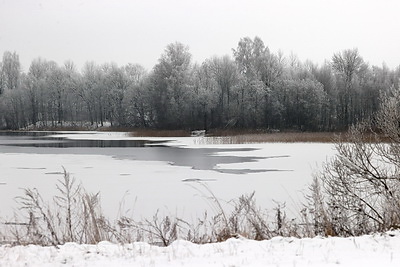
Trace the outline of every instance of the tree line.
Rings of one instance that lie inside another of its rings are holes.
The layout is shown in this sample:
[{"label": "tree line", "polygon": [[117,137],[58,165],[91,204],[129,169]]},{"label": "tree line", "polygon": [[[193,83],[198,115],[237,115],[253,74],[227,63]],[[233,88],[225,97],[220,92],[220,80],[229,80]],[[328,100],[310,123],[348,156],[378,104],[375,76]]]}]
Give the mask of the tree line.
[{"label": "tree line", "polygon": [[188,47],[178,42],[167,45],[155,66],[149,71],[139,64],[130,64],[119,66],[113,63],[98,64],[87,61],[79,72],[73,62],[67,61],[61,66],[54,62],[39,58],[32,61],[27,72],[22,72],[18,54],[6,50],[0,63],[0,129],[20,129],[30,126],[43,127],[84,126],[97,127],[109,123],[116,127],[128,127],[170,129],[220,129],[233,128],[310,131],[336,131],[343,130],[376,112],[380,103],[380,96],[391,88],[399,86],[400,66],[393,70],[385,66],[371,66],[364,61],[357,49],[348,49],[336,53],[321,65],[308,61],[302,62],[294,55],[285,56],[281,53],[272,53],[259,37],[252,38],[246,37],[239,41],[231,56],[217,56],[207,59],[200,64],[192,62],[192,57]]}]

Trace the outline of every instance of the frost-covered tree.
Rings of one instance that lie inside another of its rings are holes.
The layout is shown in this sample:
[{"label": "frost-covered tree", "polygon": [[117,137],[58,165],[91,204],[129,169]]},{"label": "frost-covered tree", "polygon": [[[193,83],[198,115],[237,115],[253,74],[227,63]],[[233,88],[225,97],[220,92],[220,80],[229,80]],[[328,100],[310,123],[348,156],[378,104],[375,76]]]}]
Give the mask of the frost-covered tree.
[{"label": "frost-covered tree", "polygon": [[[130,64],[120,67],[114,64],[103,64],[87,63],[79,73],[71,61],[59,67],[55,62],[38,59],[33,60],[27,73],[22,73],[17,53],[5,52],[0,63],[0,100],[2,108],[0,115],[0,127],[6,128],[29,124],[41,124],[45,126],[59,125],[66,121],[89,123],[95,127],[107,121],[116,126],[153,127],[174,129],[181,128],[237,128],[319,130],[342,130],[371,115],[377,110],[380,103],[379,96],[393,86],[398,87],[400,78],[400,68],[391,71],[386,65],[369,67],[363,60],[356,49],[344,50],[333,55],[332,59],[320,66],[310,61],[301,62],[297,56],[292,53],[287,59],[280,53],[272,53],[259,37],[252,38],[246,37],[239,40],[237,47],[233,51],[233,56],[214,57],[198,63],[193,68],[188,47],[180,43],[172,43],[167,46],[152,71],[148,73],[140,65]],[[7,115],[7,124],[5,114],[19,105],[18,116]],[[19,93],[10,94],[6,92],[21,89]]]},{"label": "frost-covered tree", "polygon": [[[276,103],[277,99],[276,92],[274,85],[282,74],[283,71],[282,56],[272,54],[259,37],[255,37],[253,40],[246,36],[239,41],[237,49],[233,50],[234,57],[239,69],[240,74],[242,74],[244,78],[242,86],[241,99],[241,125],[256,127],[258,126],[269,127],[271,123],[271,117],[278,111],[270,108],[274,106],[280,106]],[[249,119],[253,119],[253,123],[249,124],[245,123]],[[246,104],[249,100],[251,103],[251,108]],[[247,101],[246,97],[251,97]]]},{"label": "frost-covered tree", "polygon": [[33,60],[29,68],[29,70],[22,83],[22,87],[26,95],[29,109],[28,114],[30,114],[30,124],[36,124],[39,120],[42,124],[46,125],[49,118],[49,113],[52,113],[49,109],[50,90],[48,85],[50,72],[53,69],[58,65],[54,62],[49,61],[39,58]]},{"label": "frost-covered tree", "polygon": [[6,89],[11,90],[16,89],[19,85],[21,73],[21,68],[18,54],[15,52],[11,53],[10,51],[6,51],[5,53],[4,51],[1,70],[2,74],[1,75],[2,86],[1,84],[2,90],[0,91],[4,91]]},{"label": "frost-covered tree", "polygon": [[327,100],[327,96],[323,89],[323,85],[320,83],[311,79],[293,79],[289,80],[285,80],[279,85],[281,86],[280,91],[285,96],[281,100],[285,108],[284,116],[285,118],[285,128],[290,128],[298,130],[323,130],[323,112],[322,112]]},{"label": "frost-covered tree", "polygon": [[191,126],[194,129],[203,129],[207,130],[210,128],[214,128],[218,126],[218,122],[215,114],[217,111],[220,101],[218,100],[222,98],[218,96],[221,92],[220,88],[216,80],[215,72],[211,65],[209,61],[205,61],[201,66],[195,65],[193,69],[192,82],[193,83],[192,90],[191,107],[192,111]]},{"label": "frost-covered tree", "polygon": [[73,98],[73,94],[78,84],[78,75],[72,62],[66,62],[63,67],[60,67],[54,63],[50,63],[50,68],[49,68],[45,83],[48,100],[46,107],[47,113],[47,120],[51,121],[52,126],[62,125],[67,121],[74,121],[76,110],[74,110],[76,106]]},{"label": "frost-covered tree", "polygon": [[164,128],[183,128],[185,121],[185,112],[187,115],[188,106],[187,106],[190,90],[190,85],[189,85],[191,69],[191,55],[188,47],[180,43],[176,42],[168,45],[159,60],[159,62],[154,68],[151,76],[152,82],[152,104],[154,107],[157,126]]},{"label": "frost-covered tree", "polygon": [[3,70],[3,64],[4,63],[0,62],[0,97],[5,90],[5,86],[6,86],[5,82],[5,78]]},{"label": "frost-covered tree", "polygon": [[127,124],[131,126],[140,127],[146,127],[152,124],[153,120],[150,107],[150,88],[148,76],[147,72],[144,67],[138,64],[129,64],[123,67],[129,81],[129,86],[125,96],[123,105],[125,106]]},{"label": "frost-covered tree", "polygon": [[357,49],[348,49],[334,54],[332,58],[332,69],[336,72],[338,80],[339,91],[338,98],[338,113],[339,119],[342,125],[345,126],[351,125],[353,123],[357,121],[355,107],[355,102],[357,98],[356,85],[355,86],[357,76],[366,68],[365,64]]},{"label": "frost-covered tree", "polygon": [[126,111],[124,105],[124,98],[127,91],[130,85],[130,81],[123,67],[119,67],[115,64],[111,64],[106,70],[104,80],[107,91],[108,98],[109,102],[109,118],[112,124],[115,123],[120,126],[126,126]]},{"label": "frost-covered tree", "polygon": [[326,104],[323,108],[322,112],[323,128],[326,130],[331,131],[337,128],[337,113],[338,93],[335,78],[330,63],[326,60],[323,65],[314,69],[313,72],[314,79],[323,85],[323,89],[327,96],[326,100]]},{"label": "frost-covered tree", "polygon": [[102,73],[99,67],[93,62],[86,62],[83,67],[81,74],[80,84],[76,88],[75,93],[79,99],[83,102],[86,108],[87,116],[89,122],[92,126],[95,122],[98,123],[102,123],[101,117],[98,106],[99,101],[101,101],[102,96],[101,96],[99,87],[102,82]]},{"label": "frost-covered tree", "polygon": [[26,113],[27,109],[26,108],[26,100],[25,95],[21,88],[17,88],[13,90],[8,90],[3,93],[0,99],[0,121],[6,129],[16,130],[27,126],[28,119]]},{"label": "frost-covered tree", "polygon": [[231,127],[237,124],[239,112],[238,105],[238,94],[240,75],[236,64],[228,55],[223,57],[214,57],[204,62],[204,70],[207,70],[217,87],[218,93],[216,96],[217,105],[215,110],[212,115],[212,119],[215,125],[219,127]]}]

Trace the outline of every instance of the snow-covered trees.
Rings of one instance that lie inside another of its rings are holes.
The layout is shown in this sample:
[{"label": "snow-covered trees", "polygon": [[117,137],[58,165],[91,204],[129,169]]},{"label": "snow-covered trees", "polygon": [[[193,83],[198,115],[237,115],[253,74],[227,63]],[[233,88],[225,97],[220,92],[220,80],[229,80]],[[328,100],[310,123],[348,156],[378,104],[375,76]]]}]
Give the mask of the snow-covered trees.
[{"label": "snow-covered trees", "polygon": [[355,123],[359,118],[357,112],[357,106],[355,102],[358,98],[358,92],[356,89],[358,80],[357,79],[367,67],[359,53],[357,49],[349,49],[338,53],[335,53],[332,58],[332,69],[337,73],[338,89],[339,92],[338,97],[338,115],[340,119],[344,126],[346,126]]},{"label": "snow-covered trees", "polygon": [[147,72],[144,67],[138,64],[129,64],[124,67],[125,72],[129,81],[129,87],[125,95],[124,99],[124,103],[126,113],[126,117],[127,125],[134,126],[143,127],[147,127],[153,119],[152,119],[150,107],[150,98],[149,83],[147,77]]},{"label": "snow-covered trees", "polygon": [[[273,127],[272,122],[272,117],[275,117],[276,113],[279,109],[279,103],[276,102],[278,98],[276,97],[275,84],[282,74],[283,68],[283,63],[280,56],[272,54],[259,37],[255,37],[253,41],[248,37],[240,39],[236,50],[232,50],[239,69],[240,74],[243,75],[243,83],[241,91],[241,98],[240,102],[241,108],[241,126],[248,127]],[[248,118],[252,118],[252,122],[248,122]]]},{"label": "snow-covered trees", "polygon": [[177,42],[169,44],[161,55],[157,64],[148,73],[141,65],[129,64],[121,66],[111,63],[99,65],[88,61],[79,72],[71,61],[61,65],[42,59],[33,60],[27,73],[22,74],[18,54],[5,51],[0,65],[0,128],[20,128],[28,125],[59,126],[73,123],[78,126],[84,124],[96,127],[107,121],[118,127],[146,127],[176,129],[245,128],[333,131],[345,129],[372,114],[378,109],[380,94],[399,84],[400,68],[391,71],[386,65],[370,67],[364,62],[357,49],[344,50],[333,55],[332,59],[319,66],[310,61],[302,62],[292,53],[288,58],[281,53],[272,53],[258,36],[253,39],[246,37],[239,40],[237,47],[233,51],[233,56],[212,57],[199,64],[192,64],[192,57],[187,46]]},{"label": "snow-covered trees", "polygon": [[1,78],[0,93],[7,89],[10,90],[16,89],[19,85],[21,72],[21,68],[18,54],[15,52],[12,53],[8,51],[7,51],[3,53],[3,58],[1,66],[1,75],[0,73]]},{"label": "snow-covered trees", "polygon": [[282,127],[300,130],[322,130],[324,112],[323,111],[326,105],[327,97],[326,93],[323,89],[323,85],[317,81],[307,78],[309,79],[287,79],[278,84],[277,86],[281,96],[279,100],[284,108],[281,117],[285,119],[281,122]]},{"label": "snow-covered trees", "polygon": [[234,126],[238,121],[240,114],[240,93],[239,95],[240,83],[242,78],[238,72],[238,68],[234,61],[228,56],[224,56],[222,57],[214,57],[211,59],[206,61],[203,67],[208,69],[211,73],[211,79],[215,82],[217,90],[217,95],[215,100],[217,101],[215,109],[211,117],[214,127],[219,124],[219,127]]},{"label": "snow-covered trees", "polygon": [[191,55],[189,52],[189,48],[180,43],[176,42],[177,43],[172,43],[167,46],[158,63],[155,67],[151,76],[152,82],[152,104],[153,104],[156,117],[156,124],[163,128],[180,128],[185,127],[185,115],[187,115],[189,99],[190,85]]}]

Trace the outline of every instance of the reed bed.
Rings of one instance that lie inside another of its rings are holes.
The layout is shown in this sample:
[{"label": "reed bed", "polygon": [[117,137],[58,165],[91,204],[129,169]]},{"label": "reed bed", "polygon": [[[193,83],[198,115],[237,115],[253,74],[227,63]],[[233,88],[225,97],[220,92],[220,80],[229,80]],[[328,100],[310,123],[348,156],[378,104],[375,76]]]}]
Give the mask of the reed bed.
[{"label": "reed bed", "polygon": [[130,132],[129,136],[134,137],[187,137],[191,136],[191,132],[187,130],[164,130],[146,129],[135,129],[134,131]]},{"label": "reed bed", "polygon": [[278,132],[276,133],[246,133],[240,134],[226,135],[222,134],[214,136],[207,136],[198,140],[197,143],[202,144],[241,144],[264,143],[333,143],[337,138],[340,134],[328,132]]},{"label": "reed bed", "polygon": [[[322,143],[330,143],[335,141],[339,134],[331,132],[267,132],[259,130],[212,130],[207,132],[205,136],[196,141],[199,143],[210,144],[239,144],[262,143],[278,143],[276,142],[285,143],[307,142]],[[191,136],[191,131],[185,130],[165,130],[143,129],[133,130],[129,135],[133,137],[187,137]]]}]

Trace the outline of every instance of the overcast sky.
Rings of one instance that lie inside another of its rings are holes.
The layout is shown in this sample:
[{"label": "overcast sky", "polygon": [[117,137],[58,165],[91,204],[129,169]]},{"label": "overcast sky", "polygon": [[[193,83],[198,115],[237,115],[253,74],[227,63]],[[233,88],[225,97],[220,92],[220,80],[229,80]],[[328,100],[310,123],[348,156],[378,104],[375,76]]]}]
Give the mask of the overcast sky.
[{"label": "overcast sky", "polygon": [[223,0],[55,0],[0,0],[0,53],[7,51],[16,51],[19,55],[24,71],[27,71],[32,60],[39,57],[55,61],[60,64],[67,60],[72,60],[80,69],[85,61],[93,61],[97,63],[114,62],[120,65],[131,63],[138,63],[149,69],[155,65],[167,44],[177,41],[189,46],[194,61],[201,63],[204,59],[214,56],[232,55],[232,48],[236,47],[240,38],[248,36],[252,38],[258,35],[273,52],[280,50],[287,56],[292,52],[302,60],[309,59],[316,63],[321,63],[326,59],[330,59],[335,52],[350,48],[358,48],[362,57],[372,65],[381,65],[384,61],[391,69],[400,65],[400,1],[396,0]]}]

